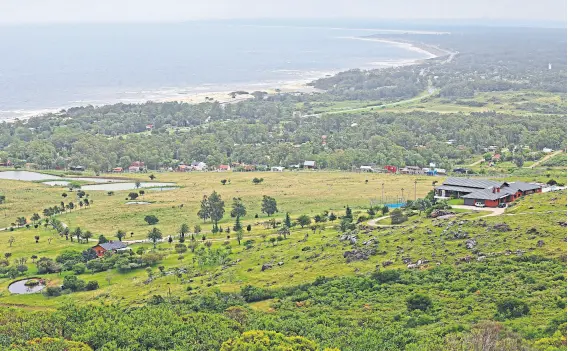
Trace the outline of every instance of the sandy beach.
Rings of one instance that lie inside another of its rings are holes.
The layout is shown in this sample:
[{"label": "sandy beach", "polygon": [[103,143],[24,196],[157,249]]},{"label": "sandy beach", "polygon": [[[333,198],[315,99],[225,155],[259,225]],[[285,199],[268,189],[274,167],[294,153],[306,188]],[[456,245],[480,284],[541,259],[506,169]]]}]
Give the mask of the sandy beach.
[{"label": "sandy beach", "polygon": [[[216,101],[222,104],[239,102],[254,98],[252,94],[240,94],[233,97],[231,93],[237,91],[244,91],[250,93],[257,91],[262,91],[270,94],[300,92],[305,93],[312,93],[318,90],[307,84],[317,79],[335,74],[344,70],[322,71],[303,72],[302,79],[252,83],[230,84],[217,86],[175,87],[170,87],[152,91],[135,91],[118,93],[116,97],[108,100],[88,101],[76,101],[73,106],[83,106],[89,105],[98,106],[117,103],[143,103],[148,101],[159,102],[168,102],[175,101],[193,104]],[[418,59],[402,59],[386,60],[370,62],[366,67],[360,67],[364,69],[375,69],[404,66],[421,63],[425,60],[449,54],[451,53],[438,48],[413,43],[382,38],[364,37],[339,37],[345,39],[380,42],[418,53],[425,57]],[[9,123],[18,120],[24,120],[49,113],[54,113],[72,106],[66,106],[52,109],[8,111],[0,111],[0,121]],[[3,117],[4,113],[10,114]]]}]

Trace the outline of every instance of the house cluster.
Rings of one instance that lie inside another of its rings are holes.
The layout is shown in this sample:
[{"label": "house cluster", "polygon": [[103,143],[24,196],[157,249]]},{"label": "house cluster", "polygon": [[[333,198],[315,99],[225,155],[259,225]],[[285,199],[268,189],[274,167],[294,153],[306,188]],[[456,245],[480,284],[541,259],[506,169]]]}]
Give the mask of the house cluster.
[{"label": "house cluster", "polygon": [[131,163],[129,167],[125,169],[122,167],[116,167],[112,169],[113,174],[114,173],[122,173],[126,171],[132,173],[144,172],[146,169],[144,162],[140,161],[135,161]]},{"label": "house cluster", "polygon": [[538,184],[519,182],[503,182],[497,181],[466,178],[458,178],[450,177],[444,181],[442,185],[435,188],[435,198],[439,199],[460,198],[464,198],[464,205],[491,207],[495,207],[512,202],[522,196],[530,194],[542,192],[542,186]]},{"label": "house cluster", "polygon": [[428,175],[432,176],[439,175],[447,175],[447,170],[440,168],[435,168],[435,166],[428,168],[423,168],[416,166],[406,166],[403,168],[399,168],[395,166],[389,165],[381,167],[374,165],[363,165],[365,166],[360,166],[359,170],[360,172],[383,173],[403,174],[410,175]]},{"label": "house cluster", "polygon": [[208,167],[206,163],[195,161],[188,165],[187,165],[183,162],[178,165],[176,169],[176,171],[180,172],[197,171],[204,171],[208,170]]}]

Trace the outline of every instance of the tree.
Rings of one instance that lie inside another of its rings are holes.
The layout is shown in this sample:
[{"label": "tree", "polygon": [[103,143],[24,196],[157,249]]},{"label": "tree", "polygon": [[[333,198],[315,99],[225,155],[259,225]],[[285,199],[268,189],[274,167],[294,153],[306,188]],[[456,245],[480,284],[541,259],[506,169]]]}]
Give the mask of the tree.
[{"label": "tree", "polygon": [[407,307],[409,311],[418,310],[425,311],[431,307],[432,306],[432,302],[429,296],[428,296],[421,294],[414,294],[410,296],[406,299],[406,301]]},{"label": "tree", "polygon": [[138,189],[141,187],[141,182],[140,181],[136,181],[135,184],[135,188]]},{"label": "tree", "polygon": [[69,195],[68,194],[64,192],[63,194],[62,192],[62,197],[65,198]]},{"label": "tree", "polygon": [[73,236],[75,236],[76,237],[78,242],[80,242],[81,234],[82,236],[82,231],[80,227],[77,227],[73,232]]},{"label": "tree", "polygon": [[524,157],[522,155],[514,157],[514,161],[515,165],[519,168],[522,168],[524,164]]},{"label": "tree", "polygon": [[311,224],[311,219],[309,216],[305,215],[301,215],[297,220],[298,224],[303,228],[308,225]]},{"label": "tree", "polygon": [[331,222],[332,220],[332,222],[336,220],[337,218],[337,217],[333,212],[331,213],[330,213],[328,217]]},{"label": "tree", "polygon": [[181,243],[179,244],[177,244],[174,246],[175,250],[178,254],[182,254],[186,252],[188,249],[186,245]]},{"label": "tree", "polygon": [[203,219],[204,222],[211,217],[210,216],[209,202],[208,198],[205,194],[201,202],[200,209],[197,214],[199,218]]},{"label": "tree", "polygon": [[227,179],[223,179],[220,181],[222,185],[226,185],[227,181]]},{"label": "tree", "polygon": [[381,210],[381,211],[384,217],[389,211],[389,210],[388,206],[384,205]]},{"label": "tree", "polygon": [[289,214],[287,211],[285,218],[284,225],[288,227],[289,228],[293,227],[292,226],[291,219]]},{"label": "tree", "polygon": [[278,234],[283,236],[285,239],[290,233],[290,228],[285,225],[278,229]]},{"label": "tree", "polygon": [[0,195],[0,204],[4,204],[6,201],[6,196],[4,195]]},{"label": "tree", "polygon": [[217,192],[213,191],[213,193],[209,196],[208,201],[209,216],[214,224],[214,228],[218,228],[218,222],[223,218],[225,210],[224,207],[224,202],[221,197]]},{"label": "tree", "polygon": [[252,181],[253,183],[253,184],[257,185],[263,182],[263,178],[259,178],[255,177],[255,179],[254,177]]},{"label": "tree", "polygon": [[117,237],[119,241],[123,241],[121,240],[126,236],[126,232],[122,230],[118,230],[116,234],[115,233],[115,237]]},{"label": "tree", "polygon": [[247,232],[249,232],[249,234],[252,229],[252,227],[249,223],[246,228]]},{"label": "tree", "polygon": [[40,215],[38,213],[34,213],[31,218],[31,219],[34,224],[41,219]]},{"label": "tree", "polygon": [[275,213],[278,212],[276,200],[273,198],[269,196],[265,195],[263,195],[263,197],[261,205],[261,211],[269,216],[270,216]]},{"label": "tree", "polygon": [[198,235],[200,232],[201,234],[202,229],[200,225],[198,224],[194,226],[194,233]]},{"label": "tree", "polygon": [[234,227],[233,225],[233,230],[238,231],[242,230],[242,225],[240,221],[240,216],[237,216],[236,219]]},{"label": "tree", "polygon": [[392,211],[390,215],[391,220],[391,224],[393,224],[394,225],[403,223],[408,220],[408,218],[403,212],[401,209],[396,209]]},{"label": "tree", "polygon": [[16,219],[16,223],[19,227],[24,226],[27,224],[27,219],[24,217],[19,217]]},{"label": "tree", "polygon": [[352,220],[353,218],[352,211],[348,205],[346,208],[346,212],[344,217],[346,218],[350,218]]},{"label": "tree", "polygon": [[222,344],[221,351],[227,351],[272,350],[301,351],[314,351],[319,350],[318,346],[315,342],[304,337],[296,336],[288,337],[282,334],[272,331],[254,330],[245,332],[239,338],[230,339]]},{"label": "tree", "polygon": [[10,236],[8,242],[10,247],[12,247],[12,245],[15,241],[15,237],[14,236]]},{"label": "tree", "polygon": [[240,198],[233,198],[232,209],[230,214],[232,218],[237,217],[242,217],[246,216],[247,213],[246,208],[244,204]]},{"label": "tree", "polygon": [[130,192],[128,195],[128,197],[131,199],[129,200],[134,200],[138,198],[139,194],[136,192]]},{"label": "tree", "polygon": [[108,242],[108,240],[104,235],[100,235],[98,239],[98,244],[100,244]]},{"label": "tree", "polygon": [[88,243],[90,238],[92,238],[93,235],[92,232],[87,230],[88,231],[83,232],[81,237],[85,240],[86,243]]},{"label": "tree", "polygon": [[153,229],[148,232],[147,238],[152,241],[155,250],[158,241],[162,239],[162,234],[160,230],[158,228],[154,227]]},{"label": "tree", "polygon": [[236,232],[236,236],[238,243],[239,246],[241,243],[242,238],[243,240],[243,233],[242,228],[241,230],[237,230]]},{"label": "tree", "polygon": [[518,318],[528,314],[530,310],[527,303],[517,298],[511,297],[507,297],[497,302],[497,311],[499,315],[506,319]]},{"label": "tree", "polygon": [[150,180],[152,181],[157,178],[156,177],[154,174],[150,174],[149,177]]},{"label": "tree", "polygon": [[148,224],[149,225],[154,225],[158,223],[159,221],[159,219],[154,215],[146,215],[144,218],[144,219]]},{"label": "tree", "polygon": [[185,234],[189,232],[189,226],[185,223],[183,223],[180,227],[179,231],[180,235],[181,238],[185,237]]}]

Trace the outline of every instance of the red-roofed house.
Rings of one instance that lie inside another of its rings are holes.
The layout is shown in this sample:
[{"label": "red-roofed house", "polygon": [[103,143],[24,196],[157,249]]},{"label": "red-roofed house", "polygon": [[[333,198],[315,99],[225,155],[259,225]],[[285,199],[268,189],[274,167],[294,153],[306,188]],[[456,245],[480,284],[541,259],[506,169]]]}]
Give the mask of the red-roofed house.
[{"label": "red-roofed house", "polygon": [[130,173],[131,172],[139,172],[144,170],[144,162],[139,161],[135,161],[133,162],[132,162],[128,169]]},{"label": "red-roofed house", "polygon": [[219,165],[218,170],[221,171],[230,171],[231,169],[230,165]]}]

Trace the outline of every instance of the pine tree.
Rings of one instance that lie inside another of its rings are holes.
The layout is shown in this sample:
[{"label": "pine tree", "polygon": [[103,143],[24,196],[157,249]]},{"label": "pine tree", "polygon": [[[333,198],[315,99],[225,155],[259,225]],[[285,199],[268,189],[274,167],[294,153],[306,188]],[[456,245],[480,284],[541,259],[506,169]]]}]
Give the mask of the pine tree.
[{"label": "pine tree", "polygon": [[237,216],[236,219],[235,224],[233,228],[234,231],[240,231],[242,230],[242,226],[240,220],[240,216]]},{"label": "pine tree", "polygon": [[286,213],[285,222],[284,221],[285,226],[288,226],[286,227],[290,228],[292,227],[291,223],[291,219],[290,218],[289,213]]}]

